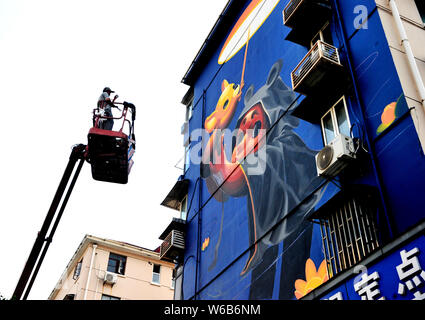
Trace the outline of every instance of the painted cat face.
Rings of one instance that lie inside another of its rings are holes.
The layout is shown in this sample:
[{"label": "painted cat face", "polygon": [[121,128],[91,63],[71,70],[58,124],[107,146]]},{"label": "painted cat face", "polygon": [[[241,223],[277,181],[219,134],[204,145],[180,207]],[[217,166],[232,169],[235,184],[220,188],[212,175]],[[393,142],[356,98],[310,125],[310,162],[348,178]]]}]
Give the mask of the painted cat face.
[{"label": "painted cat face", "polygon": [[222,92],[220,97],[216,105],[215,111],[205,120],[205,128],[208,133],[210,133],[215,129],[225,129],[229,124],[233,117],[238,103],[240,99],[241,95],[240,85],[234,84],[233,83],[229,84],[227,80],[223,80],[221,87]]}]

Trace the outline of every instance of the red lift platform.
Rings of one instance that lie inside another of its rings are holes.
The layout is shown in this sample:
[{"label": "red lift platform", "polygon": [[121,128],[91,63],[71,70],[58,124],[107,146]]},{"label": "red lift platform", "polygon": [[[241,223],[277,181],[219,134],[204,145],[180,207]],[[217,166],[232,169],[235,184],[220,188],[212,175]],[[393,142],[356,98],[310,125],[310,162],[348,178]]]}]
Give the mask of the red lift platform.
[{"label": "red lift platform", "polygon": [[[130,103],[124,102],[121,116],[116,118],[103,116],[96,113],[97,109],[93,109],[94,119],[94,126],[89,130],[88,137],[88,153],[87,160],[91,165],[92,176],[94,180],[126,184],[128,181],[128,175],[131,169],[133,162],[132,157],[135,150],[135,137],[134,132],[135,110],[135,106]],[[121,126],[119,131],[101,129],[99,125],[102,121],[110,118],[122,121]],[[127,119],[129,110],[131,114],[131,120]],[[124,128],[128,129],[127,133],[123,132]]]}]

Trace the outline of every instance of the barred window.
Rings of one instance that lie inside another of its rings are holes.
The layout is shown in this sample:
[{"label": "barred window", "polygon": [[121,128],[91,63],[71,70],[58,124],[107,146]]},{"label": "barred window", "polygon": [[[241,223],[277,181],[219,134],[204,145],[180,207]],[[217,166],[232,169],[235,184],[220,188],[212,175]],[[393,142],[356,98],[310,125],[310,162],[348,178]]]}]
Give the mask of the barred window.
[{"label": "barred window", "polygon": [[376,222],[377,207],[372,199],[372,195],[366,195],[352,194],[348,196],[345,194],[331,202],[321,213],[317,218],[321,228],[323,249],[326,260],[329,278],[355,265],[369,255],[379,247],[379,240]]}]

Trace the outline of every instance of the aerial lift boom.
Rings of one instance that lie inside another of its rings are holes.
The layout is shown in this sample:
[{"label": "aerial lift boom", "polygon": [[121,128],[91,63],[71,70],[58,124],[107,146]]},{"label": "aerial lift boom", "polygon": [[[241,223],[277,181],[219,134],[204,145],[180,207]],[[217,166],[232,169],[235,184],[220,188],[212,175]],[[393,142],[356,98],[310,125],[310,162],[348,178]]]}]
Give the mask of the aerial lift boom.
[{"label": "aerial lift boom", "polygon": [[[132,155],[134,154],[135,146],[134,124],[136,108],[132,103],[122,102],[123,108],[121,117],[111,119],[122,120],[122,124],[119,131],[108,130],[100,129],[99,124],[100,120],[112,118],[97,114],[93,110],[94,116],[94,125],[90,130],[88,136],[88,145],[80,144],[73,146],[70,158],[43,224],[37,235],[36,239],[13,294],[12,300],[18,300],[22,299],[26,300],[32,287],[51,242],[83,165],[85,161],[90,163],[92,171],[92,176],[95,180],[126,184],[133,160]],[[128,135],[123,132],[125,122],[128,124],[129,131]],[[127,112],[131,111],[131,120],[127,120]],[[78,165],[74,172],[75,166],[79,160]],[[57,214],[56,213],[60,204],[60,208]],[[51,225],[55,218],[52,228]]]},{"label": "aerial lift boom", "polygon": [[[23,270],[12,297],[12,300],[19,300],[22,298],[26,300],[31,289],[44,258],[49,247],[64,210],[71,194],[85,160],[87,152],[87,148],[86,145],[80,144],[74,146],[71,153],[68,164],[65,170],[55,195],[40,231],[38,233],[34,244]],[[74,168],[78,160],[80,160],[78,166],[73,175],[72,180],[68,188],[64,199],[57,215],[56,212],[74,170]],[[48,236],[47,236],[50,226],[56,214],[56,219],[52,227]]]}]

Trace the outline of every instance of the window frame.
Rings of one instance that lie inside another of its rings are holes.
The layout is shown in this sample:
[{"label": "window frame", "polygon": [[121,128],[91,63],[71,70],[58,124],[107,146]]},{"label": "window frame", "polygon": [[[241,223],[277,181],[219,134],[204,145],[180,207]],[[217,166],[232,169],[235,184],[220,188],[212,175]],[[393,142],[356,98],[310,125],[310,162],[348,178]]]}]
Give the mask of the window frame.
[{"label": "window frame", "polygon": [[66,294],[63,299],[64,301],[68,301],[75,300],[76,294]]},{"label": "window frame", "polygon": [[325,117],[331,112],[331,116],[334,133],[335,136],[334,139],[340,135],[341,134],[340,129],[340,128],[336,114],[335,107],[343,100],[344,109],[349,129],[351,129],[351,124],[350,120],[347,106],[347,102],[345,96],[342,96],[341,98],[337,100],[337,102],[333,104],[331,108],[322,116],[320,121],[321,125],[322,136],[324,144],[324,145],[328,145],[332,141],[327,141],[325,129],[324,122]]},{"label": "window frame", "polygon": [[[119,297],[109,295],[105,294],[102,294],[101,299],[102,300],[108,301],[112,301],[121,300],[121,298]],[[107,298],[109,299],[104,299],[104,297]]]},{"label": "window frame", "polygon": [[[125,275],[126,264],[127,262],[127,257],[122,255],[111,252],[110,251],[109,256],[106,270],[109,272],[110,272],[121,275]],[[114,270],[110,270],[110,266],[109,264],[111,260],[119,261],[118,262],[118,266]],[[116,257],[111,257],[112,255]],[[122,268],[122,272],[120,272],[121,270]],[[119,259],[122,258],[124,259]]]},{"label": "window frame", "polygon": [[192,95],[189,101],[186,106],[185,121],[190,121],[193,115],[193,108],[194,96]]},{"label": "window frame", "polygon": [[183,172],[186,173],[190,166],[190,140],[189,143],[185,146],[184,157],[184,167]]},{"label": "window frame", "polygon": [[[153,264],[152,269],[152,278],[151,283],[153,284],[160,285],[161,283],[161,265],[159,264]],[[155,279],[154,280],[154,275],[157,275],[158,277],[158,282],[154,281]],[[157,267],[159,268],[159,272],[155,272],[155,267]]]},{"label": "window frame", "polygon": [[330,23],[328,20],[312,38],[310,42],[310,48],[314,48],[312,47],[316,44],[317,40],[314,43],[314,39],[319,35],[319,40],[328,44],[333,45],[333,40],[332,38],[332,43],[329,43],[324,40],[323,30],[325,30],[328,26],[330,29]]},{"label": "window frame", "polygon": [[176,284],[176,278],[177,278],[176,276],[177,272],[175,268],[173,268],[172,271],[172,276],[170,288],[174,290],[175,290]]},{"label": "window frame", "polygon": [[414,0],[414,2],[416,6],[419,16],[422,21],[423,24],[425,24],[425,3],[420,0]]},{"label": "window frame", "polygon": [[182,102],[186,107],[185,114],[185,122],[187,126],[186,130],[189,132],[185,133],[185,134],[189,135],[189,136],[187,140],[187,144],[184,145],[185,149],[184,148],[183,167],[183,173],[186,173],[190,166],[190,142],[189,123],[193,115],[194,101],[194,94],[192,89],[185,97]]},{"label": "window frame", "polygon": [[77,263],[75,267],[73,276],[73,280],[77,280],[79,277],[81,273],[82,268],[83,258],[81,258],[81,260]]},{"label": "window frame", "polygon": [[[188,212],[187,211],[187,200],[188,196],[186,194],[181,201],[180,204],[180,219],[185,220],[186,222]],[[183,208],[183,203],[185,204],[184,207],[185,217],[182,216]]]}]

